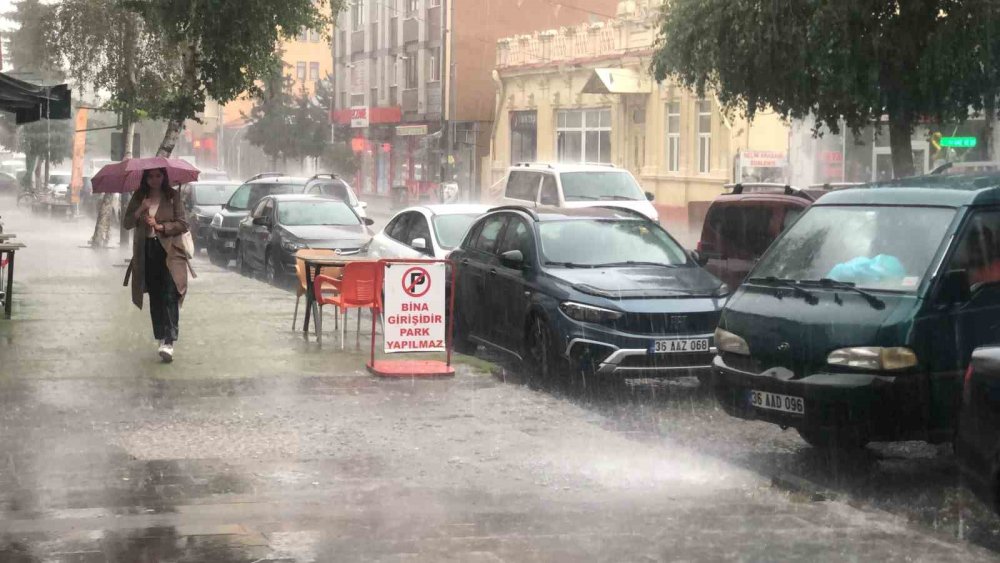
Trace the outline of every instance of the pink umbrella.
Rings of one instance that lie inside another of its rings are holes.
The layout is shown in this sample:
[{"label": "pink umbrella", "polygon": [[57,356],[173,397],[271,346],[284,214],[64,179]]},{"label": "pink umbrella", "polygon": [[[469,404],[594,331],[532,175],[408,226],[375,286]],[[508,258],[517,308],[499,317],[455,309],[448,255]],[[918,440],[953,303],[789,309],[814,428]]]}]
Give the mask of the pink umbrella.
[{"label": "pink umbrella", "polygon": [[179,159],[171,159],[160,157],[150,157],[131,159],[106,165],[92,178],[92,193],[123,193],[135,191],[139,188],[143,172],[152,169],[165,169],[171,185],[179,185],[197,180],[200,173],[198,169],[186,161]]}]

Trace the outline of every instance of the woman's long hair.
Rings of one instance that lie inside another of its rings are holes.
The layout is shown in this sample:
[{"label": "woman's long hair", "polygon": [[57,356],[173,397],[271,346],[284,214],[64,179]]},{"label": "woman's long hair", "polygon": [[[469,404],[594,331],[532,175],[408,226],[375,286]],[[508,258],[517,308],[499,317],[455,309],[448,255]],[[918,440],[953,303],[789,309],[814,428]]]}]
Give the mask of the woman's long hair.
[{"label": "woman's long hair", "polygon": [[[159,171],[163,174],[163,179],[161,187],[161,191],[163,195],[168,201],[173,199],[176,194],[176,190],[170,186],[168,174],[166,169],[160,167]],[[148,174],[153,170],[158,170],[156,169],[148,169],[143,172],[138,192],[140,193],[142,198],[147,197],[150,191],[150,188],[148,182]]]}]

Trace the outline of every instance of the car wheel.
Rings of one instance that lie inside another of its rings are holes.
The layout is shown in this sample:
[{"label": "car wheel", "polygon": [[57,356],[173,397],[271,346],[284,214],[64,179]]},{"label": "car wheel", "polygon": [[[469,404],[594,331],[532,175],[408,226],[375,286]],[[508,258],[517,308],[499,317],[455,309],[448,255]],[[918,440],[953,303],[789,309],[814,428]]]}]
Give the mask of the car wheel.
[{"label": "car wheel", "polygon": [[811,446],[815,448],[822,449],[857,450],[865,447],[869,440],[863,431],[851,429],[834,429],[796,428],[799,435]]},{"label": "car wheel", "polygon": [[243,247],[237,242],[236,251],[236,266],[239,273],[244,276],[251,277],[252,272],[245,258],[245,253]]},{"label": "car wheel", "polygon": [[225,267],[227,265],[227,261],[224,257],[222,253],[215,247],[217,246],[213,244],[209,245],[207,249],[210,262],[214,265],[221,267]]},{"label": "car wheel", "polygon": [[469,334],[467,329],[462,321],[462,315],[459,313],[453,313],[455,316],[455,321],[452,342],[453,349],[458,353],[471,356],[475,354],[478,348],[477,344],[469,338]]},{"label": "car wheel", "polygon": [[560,371],[560,361],[548,323],[540,317],[535,317],[531,322],[526,336],[525,351],[522,363],[524,371],[529,377],[540,380],[547,380],[557,376]]},{"label": "car wheel", "polygon": [[267,252],[265,255],[264,264],[264,269],[265,277],[268,283],[273,286],[277,286],[281,283],[282,279],[277,266],[273,261],[271,252]]}]

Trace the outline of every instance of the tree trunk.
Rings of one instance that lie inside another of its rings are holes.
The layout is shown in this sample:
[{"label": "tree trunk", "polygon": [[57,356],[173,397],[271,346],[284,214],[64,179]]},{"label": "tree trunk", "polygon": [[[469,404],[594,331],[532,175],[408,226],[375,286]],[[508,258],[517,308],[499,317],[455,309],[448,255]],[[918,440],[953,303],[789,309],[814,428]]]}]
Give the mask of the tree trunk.
[{"label": "tree trunk", "polygon": [[171,119],[168,124],[164,137],[156,154],[157,157],[170,157],[178,141],[180,134],[184,127],[183,121],[175,119]]},{"label": "tree trunk", "polygon": [[[181,53],[182,61],[182,92],[193,97],[197,95],[198,90],[197,67],[197,46],[193,44],[187,44]],[[184,121],[194,115],[176,115],[168,121],[168,125],[156,156],[161,157],[170,157],[176,145],[181,132],[184,128]],[[192,3],[192,12],[195,8],[196,3]]]},{"label": "tree trunk", "polygon": [[915,173],[911,140],[912,128],[909,118],[899,115],[894,115],[890,113],[889,122],[891,156],[893,167],[893,178],[912,177]]},{"label": "tree trunk", "polygon": [[[133,139],[135,131],[135,122],[131,119],[130,110],[127,109],[123,114],[123,145],[122,149],[123,161],[133,157]],[[119,246],[123,248],[127,247],[130,241],[130,231],[122,226],[119,221]],[[119,207],[119,213],[124,213],[128,203],[129,194],[123,192],[120,196]]]},{"label": "tree trunk", "polygon": [[995,95],[991,92],[986,95],[984,107],[985,121],[985,130],[983,136],[985,145],[984,152],[987,161],[994,162],[996,159],[996,150],[993,136],[994,132],[994,123],[996,111]]},{"label": "tree trunk", "polygon": [[26,157],[26,164],[24,176],[22,177],[21,184],[23,190],[33,190],[34,186],[33,179],[34,181],[34,172],[37,161],[37,156],[29,153]]},{"label": "tree trunk", "polygon": [[98,217],[93,236],[90,241],[90,245],[95,248],[105,248],[109,246],[111,223],[114,213],[114,201],[117,195],[107,193],[102,195],[98,208]]}]

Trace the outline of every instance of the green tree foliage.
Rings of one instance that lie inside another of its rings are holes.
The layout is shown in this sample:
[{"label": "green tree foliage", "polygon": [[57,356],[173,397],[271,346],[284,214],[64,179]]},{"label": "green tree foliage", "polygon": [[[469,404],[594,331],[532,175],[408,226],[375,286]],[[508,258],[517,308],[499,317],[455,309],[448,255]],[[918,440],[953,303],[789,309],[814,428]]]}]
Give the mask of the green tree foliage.
[{"label": "green tree foliage", "polygon": [[159,153],[170,154],[184,121],[203,111],[207,97],[226,104],[246,92],[253,94],[259,92],[260,82],[282,68],[275,47],[281,40],[294,38],[302,28],[325,30],[331,25],[333,15],[342,10],[343,0],[285,0],[278,2],[271,0],[121,0],[130,8],[139,12],[151,28],[156,30],[164,40],[166,52],[174,54],[178,77],[161,92],[169,125]]},{"label": "green tree foliage", "polygon": [[895,176],[914,173],[910,139],[915,124],[925,119],[962,122],[970,112],[993,108],[998,86],[996,53],[1000,53],[1000,4],[991,0],[909,0],[902,2],[879,0],[814,0],[806,2],[776,2],[757,0],[671,0],[664,6],[658,48],[651,66],[657,80],[670,78],[701,93],[713,92],[726,109],[752,116],[768,106],[787,118],[803,118],[811,114],[836,133],[841,119],[856,133],[865,126],[878,123],[887,115]]},{"label": "green tree foliage", "polygon": [[17,73],[27,73],[35,75],[39,80],[57,79],[62,77],[58,44],[58,31],[56,23],[56,9],[53,5],[34,0],[21,0],[14,3],[14,10],[3,15],[17,25],[9,34],[10,40],[9,61]]},{"label": "green tree foliage", "polygon": [[266,155],[273,160],[302,160],[306,158],[318,158],[324,155],[330,142],[331,132],[328,103],[332,95],[330,85],[324,81],[318,81],[316,95],[311,95],[303,86],[294,96],[289,93],[295,82],[289,77],[274,73],[260,89],[255,104],[248,117],[250,121],[246,137],[250,143],[261,148]]}]

